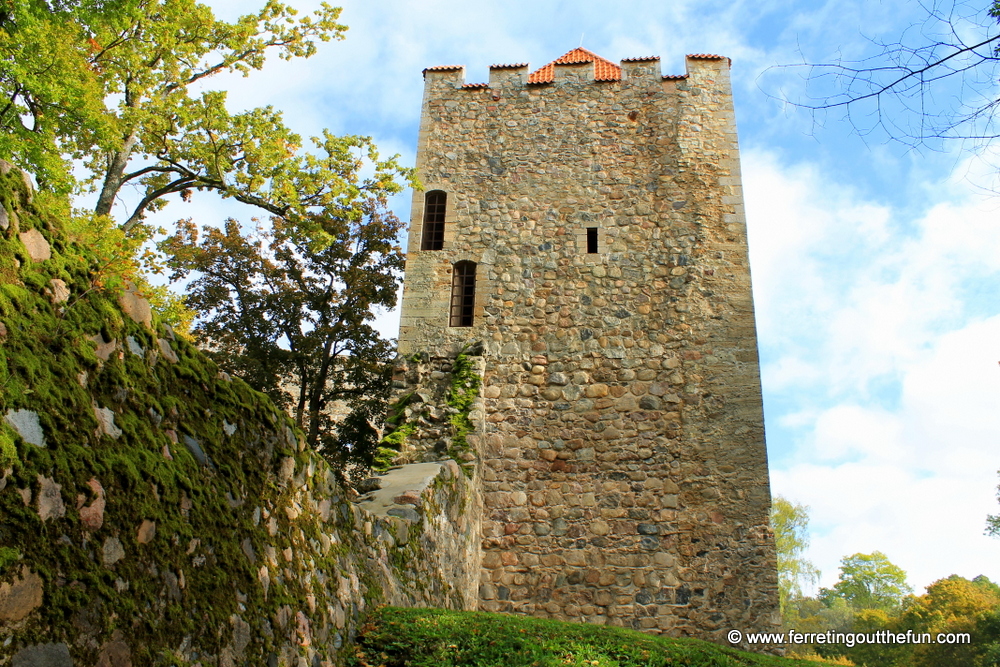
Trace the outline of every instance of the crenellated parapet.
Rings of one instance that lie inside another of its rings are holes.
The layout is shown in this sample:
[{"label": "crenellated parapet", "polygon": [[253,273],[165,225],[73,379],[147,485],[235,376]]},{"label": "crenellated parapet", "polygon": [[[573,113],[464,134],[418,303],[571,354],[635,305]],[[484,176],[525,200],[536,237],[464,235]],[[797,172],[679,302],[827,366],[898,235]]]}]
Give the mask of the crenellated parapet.
[{"label": "crenellated parapet", "polygon": [[710,54],[690,54],[686,56],[685,74],[662,74],[659,56],[636,57],[623,59],[617,65],[584,49],[575,49],[564,56],[534,72],[530,72],[528,63],[498,64],[490,66],[488,83],[465,82],[465,66],[453,65],[429,67],[423,70],[426,90],[454,90],[512,89],[517,87],[594,83],[626,85],[638,85],[659,82],[667,85],[693,77],[697,78],[711,77],[725,68],[726,73],[731,62],[727,57]]}]

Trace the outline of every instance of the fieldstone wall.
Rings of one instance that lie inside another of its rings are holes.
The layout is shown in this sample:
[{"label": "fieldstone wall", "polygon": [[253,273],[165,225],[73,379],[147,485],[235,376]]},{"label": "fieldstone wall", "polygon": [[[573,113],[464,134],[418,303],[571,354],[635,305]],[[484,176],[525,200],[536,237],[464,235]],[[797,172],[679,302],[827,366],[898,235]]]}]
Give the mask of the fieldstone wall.
[{"label": "fieldstone wall", "polygon": [[481,382],[486,367],[481,344],[456,347],[453,353],[442,356],[424,352],[397,358],[393,371],[394,400],[391,406],[387,424],[388,441],[398,447],[399,453],[393,460],[397,463],[436,461],[446,457],[461,461],[470,477],[474,474],[484,425],[484,403],[480,395]]},{"label": "fieldstone wall", "polygon": [[[373,494],[352,499],[320,456],[304,448],[287,415],[241,381],[222,373],[189,342],[160,322],[137,287],[115,293],[90,282],[101,261],[66,235],[59,220],[40,213],[23,173],[0,160],[0,664],[15,667],[245,666],[318,667],[341,664],[355,633],[372,604],[473,608],[479,575],[479,513],[472,480],[453,462],[400,467],[369,483]],[[60,208],[50,197],[46,210]]]},{"label": "fieldstone wall", "polygon": [[[442,357],[472,339],[484,342],[483,429],[478,452],[485,508],[479,609],[630,626],[652,632],[724,640],[726,628],[769,630],[777,623],[776,568],[768,517],[770,497],[737,140],[729,81],[729,61],[718,56],[689,56],[686,75],[662,77],[657,61],[623,62],[624,80],[594,82],[593,64],[556,65],[554,84],[527,85],[527,66],[494,67],[489,85],[465,85],[462,68],[427,69],[417,162],[424,189],[448,193],[443,250],[420,250],[424,192],[414,195],[399,343],[401,355],[436,349]],[[449,327],[452,266],[463,259],[478,263],[473,327]],[[597,228],[598,253],[587,253],[587,228]]]}]

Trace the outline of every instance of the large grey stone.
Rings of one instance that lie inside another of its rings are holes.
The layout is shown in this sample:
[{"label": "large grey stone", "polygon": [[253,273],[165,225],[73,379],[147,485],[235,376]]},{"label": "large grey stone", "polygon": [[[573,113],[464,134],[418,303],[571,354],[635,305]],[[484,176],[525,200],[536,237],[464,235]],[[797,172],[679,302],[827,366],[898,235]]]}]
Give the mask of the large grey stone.
[{"label": "large grey stone", "polygon": [[198,440],[186,434],[182,434],[182,438],[185,444],[200,465],[205,466],[210,468],[214,468],[213,464],[208,456],[202,448]]},{"label": "large grey stone", "polygon": [[26,248],[30,259],[34,262],[38,262],[45,261],[51,258],[51,250],[48,242],[37,229],[33,228],[20,233],[19,237]]},{"label": "large grey stone", "polygon": [[44,521],[65,516],[66,509],[61,494],[61,485],[57,484],[54,479],[45,477],[38,475],[37,478],[40,488],[36,498],[37,508],[40,519]]},{"label": "large grey stone", "polygon": [[70,655],[67,645],[62,643],[40,644],[24,648],[13,656],[12,667],[74,667],[74,663]]},{"label": "large grey stone", "polygon": [[95,405],[93,408],[95,416],[98,422],[97,435],[107,435],[115,439],[119,438],[124,432],[114,424],[114,420],[115,414],[110,408],[99,408]]},{"label": "large grey stone", "polygon": [[158,338],[157,341],[160,351],[166,360],[172,363],[178,363],[179,359],[177,355],[172,349],[168,340],[162,338]]},{"label": "large grey stone", "polygon": [[6,422],[17,431],[20,436],[28,443],[41,447],[46,447],[43,430],[39,422],[38,413],[29,410],[21,409],[19,410],[9,410],[5,416]]},{"label": "large grey stone", "polygon": [[233,627],[233,650],[237,658],[242,658],[253,636],[251,626],[237,615],[234,615],[231,619]]},{"label": "large grey stone", "polygon": [[278,475],[279,484],[283,486],[288,484],[294,475],[295,465],[295,460],[291,457],[283,457],[280,463]]},{"label": "large grey stone", "polygon": [[95,335],[86,337],[96,344],[95,354],[101,361],[107,361],[115,350],[117,346],[116,339],[106,343],[100,333]]},{"label": "large grey stone", "polygon": [[127,336],[126,339],[127,344],[131,353],[137,356],[142,357],[144,356],[144,350],[135,338],[131,336]]},{"label": "large grey stone", "polygon": [[52,279],[50,282],[50,287],[52,294],[52,301],[57,304],[67,302],[70,295],[70,291],[65,282],[60,279]]},{"label": "large grey stone", "polygon": [[105,566],[110,566],[122,559],[125,555],[124,549],[120,540],[116,537],[109,537],[105,542],[102,549],[102,561]]},{"label": "large grey stone", "polygon": [[406,465],[391,469],[381,477],[382,485],[380,489],[371,492],[360,498],[364,508],[373,514],[385,516],[393,505],[420,505],[422,494],[440,475],[444,467],[441,463],[434,463],[421,463]]},{"label": "large grey stone", "polygon": [[386,513],[391,516],[393,516],[414,522],[419,522],[420,518],[420,514],[414,509],[410,507],[391,507]]},{"label": "large grey stone", "polygon": [[123,311],[132,319],[136,322],[144,325],[150,329],[152,325],[152,311],[149,302],[140,294],[136,290],[133,285],[129,285],[127,289],[119,296],[119,303]]}]

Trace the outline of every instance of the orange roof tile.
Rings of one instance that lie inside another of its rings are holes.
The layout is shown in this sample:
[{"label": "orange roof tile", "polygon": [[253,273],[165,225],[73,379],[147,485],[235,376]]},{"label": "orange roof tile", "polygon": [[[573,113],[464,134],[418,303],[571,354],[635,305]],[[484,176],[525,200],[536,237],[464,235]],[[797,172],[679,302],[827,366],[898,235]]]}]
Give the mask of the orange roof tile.
[{"label": "orange roof tile", "polygon": [[488,83],[468,83],[461,86],[464,89],[487,88],[490,87]]},{"label": "orange roof tile", "polygon": [[687,58],[695,59],[718,60],[726,59],[726,57],[724,56],[712,54],[687,54]]},{"label": "orange roof tile", "polygon": [[659,56],[648,56],[646,57],[635,57],[627,58],[623,59],[623,62],[636,62],[657,61],[661,60]]},{"label": "orange roof tile", "polygon": [[464,69],[464,65],[447,65],[443,66],[435,66],[426,68],[422,71],[425,76],[427,72],[432,71],[455,71]]},{"label": "orange roof tile", "polygon": [[510,64],[495,64],[490,66],[490,69],[512,69],[516,68],[527,67],[529,63],[514,63]]},{"label": "orange roof tile", "polygon": [[621,81],[621,67],[583,48],[577,48],[568,52],[561,57],[530,74],[528,78],[528,83],[552,83],[554,79],[554,65],[559,64],[572,64],[594,62],[594,77],[596,81]]}]

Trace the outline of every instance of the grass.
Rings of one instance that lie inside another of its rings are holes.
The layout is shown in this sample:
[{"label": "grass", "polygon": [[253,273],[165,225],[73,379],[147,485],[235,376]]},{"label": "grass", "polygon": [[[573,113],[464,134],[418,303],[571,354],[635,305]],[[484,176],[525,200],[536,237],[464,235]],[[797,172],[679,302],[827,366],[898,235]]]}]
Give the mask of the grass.
[{"label": "grass", "polygon": [[491,613],[428,609],[382,607],[374,612],[358,637],[356,654],[348,664],[354,667],[639,667],[815,667],[815,663],[744,652],[695,639],[671,639],[622,628]]}]

